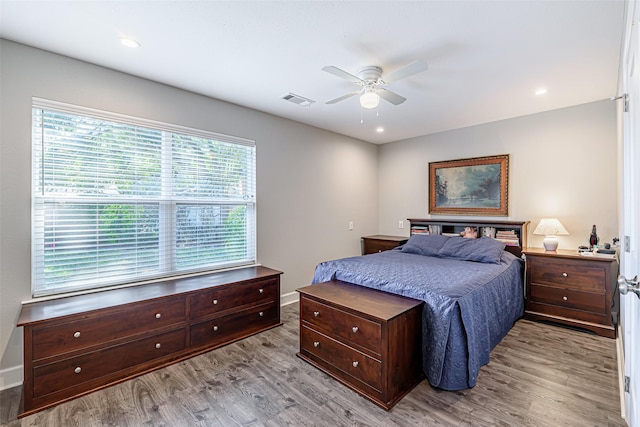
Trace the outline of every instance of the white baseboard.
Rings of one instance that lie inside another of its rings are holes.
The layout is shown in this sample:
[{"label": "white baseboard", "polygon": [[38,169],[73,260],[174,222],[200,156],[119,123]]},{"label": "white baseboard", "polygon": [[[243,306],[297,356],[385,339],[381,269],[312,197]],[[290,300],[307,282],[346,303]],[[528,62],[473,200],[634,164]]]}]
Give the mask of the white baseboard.
[{"label": "white baseboard", "polygon": [[19,365],[11,368],[0,370],[0,390],[4,390],[18,386],[22,385],[23,379],[23,366]]},{"label": "white baseboard", "polygon": [[290,304],[297,303],[299,300],[299,293],[295,291],[289,293],[281,295],[281,306],[289,305]]},{"label": "white baseboard", "polygon": [[[23,379],[23,366],[21,365],[15,367],[6,369],[0,370],[0,390],[4,390],[22,385]],[[281,295],[281,306],[284,306],[299,302],[299,295],[296,291]]]}]

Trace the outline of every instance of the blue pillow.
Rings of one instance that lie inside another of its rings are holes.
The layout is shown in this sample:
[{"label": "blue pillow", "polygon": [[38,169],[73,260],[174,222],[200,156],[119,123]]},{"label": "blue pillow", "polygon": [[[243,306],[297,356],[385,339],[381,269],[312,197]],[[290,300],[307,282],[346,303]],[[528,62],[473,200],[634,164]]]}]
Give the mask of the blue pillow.
[{"label": "blue pillow", "polygon": [[439,251],[438,256],[445,258],[464,260],[485,263],[492,263],[499,264],[505,247],[505,243],[499,241],[488,237],[482,237],[478,239],[465,238],[461,237],[452,237],[447,240]]},{"label": "blue pillow", "polygon": [[438,256],[439,251],[450,237],[441,235],[414,234],[410,237],[406,244],[401,247],[402,252],[428,256]]}]

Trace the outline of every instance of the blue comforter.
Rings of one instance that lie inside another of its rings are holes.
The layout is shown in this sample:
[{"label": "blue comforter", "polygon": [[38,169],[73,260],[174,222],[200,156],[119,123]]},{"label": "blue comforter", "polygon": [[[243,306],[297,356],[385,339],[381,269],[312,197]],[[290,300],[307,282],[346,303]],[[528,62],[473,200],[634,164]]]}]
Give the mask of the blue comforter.
[{"label": "blue comforter", "polygon": [[423,368],[428,380],[433,386],[447,390],[458,390],[474,386],[481,366],[489,363],[491,351],[508,332],[516,320],[524,314],[522,261],[508,252],[503,253],[499,263],[484,263],[419,255],[393,250],[379,253],[324,262],[316,267],[313,283],[340,280],[425,301],[423,311],[422,328]]}]

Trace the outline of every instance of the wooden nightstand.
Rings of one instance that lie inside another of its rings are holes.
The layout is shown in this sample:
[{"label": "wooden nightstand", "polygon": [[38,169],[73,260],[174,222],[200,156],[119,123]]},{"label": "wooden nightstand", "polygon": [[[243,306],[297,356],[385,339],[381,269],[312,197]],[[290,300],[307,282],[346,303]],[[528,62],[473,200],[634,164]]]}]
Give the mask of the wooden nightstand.
[{"label": "wooden nightstand", "polygon": [[362,250],[363,255],[381,252],[383,251],[390,250],[407,242],[409,238],[400,236],[376,235],[363,237],[362,238],[363,243]]},{"label": "wooden nightstand", "polygon": [[541,248],[527,248],[522,251],[526,257],[526,301],[525,318],[533,320],[542,320],[554,322],[589,330],[605,337],[615,338],[616,332],[612,318],[613,314],[617,315],[612,308],[616,294],[616,279],[618,271],[618,263],[616,259],[596,256],[582,256],[577,251],[563,250],[548,252]]}]

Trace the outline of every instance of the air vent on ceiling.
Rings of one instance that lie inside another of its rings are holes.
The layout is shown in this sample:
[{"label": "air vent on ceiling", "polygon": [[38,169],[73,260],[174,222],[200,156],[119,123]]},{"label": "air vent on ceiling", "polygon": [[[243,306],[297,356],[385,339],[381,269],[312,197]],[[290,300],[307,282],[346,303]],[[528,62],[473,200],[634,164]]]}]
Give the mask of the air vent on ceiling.
[{"label": "air vent on ceiling", "polygon": [[315,102],[315,101],[312,100],[292,93],[289,93],[285,95],[280,98],[293,103],[294,103],[301,106],[309,106]]}]

